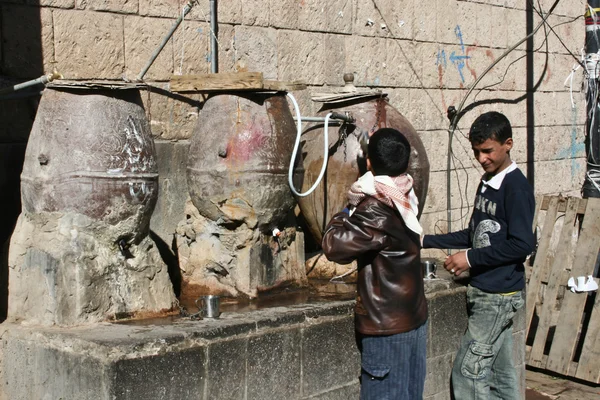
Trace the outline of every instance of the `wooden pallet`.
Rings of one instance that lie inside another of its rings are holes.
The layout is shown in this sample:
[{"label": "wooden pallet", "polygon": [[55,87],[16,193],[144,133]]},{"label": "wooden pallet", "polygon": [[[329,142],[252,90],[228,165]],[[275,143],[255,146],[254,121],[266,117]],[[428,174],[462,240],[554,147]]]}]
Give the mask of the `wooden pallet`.
[{"label": "wooden pallet", "polygon": [[[532,264],[526,267],[528,275],[526,317],[527,331],[526,364],[591,382],[600,383],[600,293],[573,293],[566,287],[569,277],[587,276],[595,273],[600,247],[600,199],[583,199],[546,196],[538,199],[534,227],[541,227],[537,251]],[[598,278],[598,271],[594,277]]]}]

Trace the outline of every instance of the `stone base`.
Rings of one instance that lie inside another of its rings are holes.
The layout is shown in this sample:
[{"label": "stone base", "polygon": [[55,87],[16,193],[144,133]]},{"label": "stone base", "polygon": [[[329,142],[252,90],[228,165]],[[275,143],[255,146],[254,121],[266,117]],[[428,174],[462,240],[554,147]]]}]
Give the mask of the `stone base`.
[{"label": "stone base", "polygon": [[192,202],[188,200],[185,209],[186,219],[178,225],[176,237],[177,250],[182,279],[182,298],[196,298],[201,295],[214,294],[229,297],[242,297],[257,298],[260,292],[287,286],[307,286],[307,279],[304,266],[304,246],[303,233],[296,230],[294,221],[291,215],[286,224],[281,225],[277,236],[270,232],[263,232],[259,230],[251,209],[242,207],[229,207],[229,221],[237,222],[225,223],[221,220],[213,221],[200,214]]},{"label": "stone base", "polygon": [[[224,312],[220,319],[193,321],[186,319],[166,319],[126,324],[105,324],[74,328],[36,328],[4,323],[1,327],[0,400],[54,399],[101,400],[136,400],[243,399],[247,400],[282,399],[358,399],[360,362],[355,343],[352,311],[353,301],[337,301],[265,309],[242,313]],[[429,331],[425,399],[449,399],[449,377],[454,356],[466,325],[465,288],[457,285],[448,278],[426,282],[429,307]],[[520,374],[524,377],[524,355],[520,350],[515,354]],[[516,339],[515,348],[524,347],[524,343]],[[522,325],[522,319],[514,322]]]},{"label": "stone base", "polygon": [[111,225],[74,213],[22,213],[19,219],[10,243],[8,321],[25,323],[33,325],[73,325],[125,318],[164,315],[174,309],[176,300],[166,267],[153,243],[147,235],[131,241],[123,249],[119,247],[118,238],[132,232],[120,231],[120,225]]}]

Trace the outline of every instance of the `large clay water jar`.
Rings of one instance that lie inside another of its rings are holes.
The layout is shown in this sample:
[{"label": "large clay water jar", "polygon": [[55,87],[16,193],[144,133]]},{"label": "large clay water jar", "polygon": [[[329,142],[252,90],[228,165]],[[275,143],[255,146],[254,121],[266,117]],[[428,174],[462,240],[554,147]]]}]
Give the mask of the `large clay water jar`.
[{"label": "large clay water jar", "polygon": [[21,187],[23,210],[30,213],[47,212],[76,212],[111,225],[122,224],[121,231],[126,232],[129,240],[148,230],[150,218],[157,199],[158,174],[154,144],[139,92],[136,87],[121,87],[117,89],[69,86],[48,88],[43,93],[30,136],[21,177]]},{"label": "large clay water jar", "polygon": [[[416,131],[407,119],[389,103],[385,95],[357,96],[349,94],[348,99],[324,104],[318,114],[322,116],[334,111],[343,114],[347,113],[355,118],[355,124],[329,125],[329,154],[327,170],[322,182],[311,194],[298,200],[301,212],[314,239],[320,243],[323,231],[332,216],[347,206],[347,193],[352,183],[366,171],[366,163],[360,147],[360,133],[366,130],[370,135],[380,128],[395,128],[406,136],[411,145],[411,154],[408,172],[414,179],[414,189],[419,201],[419,215],[423,210],[428,187],[430,166],[424,146]],[[304,131],[302,143],[304,176],[302,191],[308,190],[318,177],[323,160],[323,124],[318,124]]]},{"label": "large clay water jar", "polygon": [[269,232],[281,222],[295,205],[295,200],[290,191],[287,178],[289,163],[295,138],[296,127],[284,93],[251,93],[247,94],[217,94],[208,99],[202,109],[190,145],[187,173],[190,196],[194,205],[203,216],[222,225],[234,227],[244,222],[252,228],[256,225],[263,232]]}]

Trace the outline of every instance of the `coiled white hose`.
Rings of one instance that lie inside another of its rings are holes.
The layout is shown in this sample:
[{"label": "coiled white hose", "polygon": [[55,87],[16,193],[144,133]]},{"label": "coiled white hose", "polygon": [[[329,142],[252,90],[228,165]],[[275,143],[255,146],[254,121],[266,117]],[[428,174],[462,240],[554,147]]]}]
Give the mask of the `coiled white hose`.
[{"label": "coiled white hose", "polygon": [[312,187],[303,193],[299,193],[294,186],[293,179],[293,168],[300,142],[302,131],[302,124],[300,112],[298,104],[292,94],[288,92],[287,95],[290,99],[293,105],[297,118],[297,135],[289,166],[288,181],[290,188],[294,195],[301,197],[307,196],[314,191],[324,176],[326,170],[328,158],[328,126],[330,117],[334,113],[330,113],[326,115],[324,123],[324,139],[323,162],[321,170],[319,175]]}]

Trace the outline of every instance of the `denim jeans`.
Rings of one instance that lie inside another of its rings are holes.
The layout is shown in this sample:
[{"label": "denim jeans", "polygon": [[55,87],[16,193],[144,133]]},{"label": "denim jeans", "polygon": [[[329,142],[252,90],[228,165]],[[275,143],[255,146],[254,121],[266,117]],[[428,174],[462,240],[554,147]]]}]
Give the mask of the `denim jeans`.
[{"label": "denim jeans", "polygon": [[361,355],[361,362],[362,366],[360,400],[422,400],[424,385],[426,373],[427,322],[420,327],[408,332],[391,335],[382,336],[362,335],[358,334],[358,344]]},{"label": "denim jeans", "polygon": [[513,346],[512,333],[512,320],[517,310],[523,307],[524,303],[521,291],[511,295],[487,293],[469,285],[467,293],[468,326],[455,360],[452,372],[452,383],[455,400],[486,399],[521,400],[520,386],[512,359]]}]

